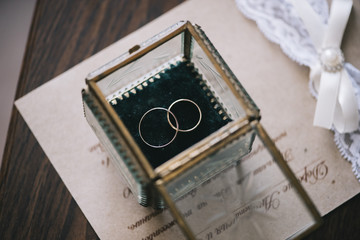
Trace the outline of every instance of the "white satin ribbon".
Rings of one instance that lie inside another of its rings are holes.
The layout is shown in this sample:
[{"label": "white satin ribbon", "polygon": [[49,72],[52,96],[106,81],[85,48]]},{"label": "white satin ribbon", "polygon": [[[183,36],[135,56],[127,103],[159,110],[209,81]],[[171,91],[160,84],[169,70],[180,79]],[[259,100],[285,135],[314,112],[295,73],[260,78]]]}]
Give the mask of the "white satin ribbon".
[{"label": "white satin ribbon", "polygon": [[330,129],[333,124],[337,131],[341,133],[354,131],[358,129],[359,118],[358,107],[354,90],[350,79],[346,71],[343,67],[344,61],[340,47],[342,38],[352,7],[352,0],[333,0],[327,25],[321,22],[320,18],[308,3],[304,0],[292,0],[293,5],[302,19],[316,48],[319,53],[319,62],[311,67],[310,78],[318,92],[318,99],[315,112],[314,121],[314,125]]}]

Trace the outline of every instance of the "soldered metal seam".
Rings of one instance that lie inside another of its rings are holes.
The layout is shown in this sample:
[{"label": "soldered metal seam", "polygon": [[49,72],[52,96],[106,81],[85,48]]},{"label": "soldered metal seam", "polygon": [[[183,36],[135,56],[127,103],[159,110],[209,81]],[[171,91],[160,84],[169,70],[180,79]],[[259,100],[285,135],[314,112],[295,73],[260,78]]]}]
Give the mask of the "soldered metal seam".
[{"label": "soldered metal seam", "polygon": [[[224,133],[219,135],[221,136],[227,132],[229,133],[224,137],[212,145],[207,145],[220,133],[216,133],[209,139],[206,142],[202,141],[194,145],[192,148],[185,151],[179,154],[172,159],[155,169],[155,172],[158,178],[162,178],[165,182],[169,182],[186,169],[188,169],[202,161],[206,157],[220,149],[224,146],[250,131],[252,128],[249,124],[248,120],[243,120],[239,121],[230,122],[222,131]],[[171,169],[171,167],[174,163],[176,167],[175,169]],[[237,124],[237,129],[235,132],[233,129]],[[194,153],[192,157],[190,157],[192,152]]]}]

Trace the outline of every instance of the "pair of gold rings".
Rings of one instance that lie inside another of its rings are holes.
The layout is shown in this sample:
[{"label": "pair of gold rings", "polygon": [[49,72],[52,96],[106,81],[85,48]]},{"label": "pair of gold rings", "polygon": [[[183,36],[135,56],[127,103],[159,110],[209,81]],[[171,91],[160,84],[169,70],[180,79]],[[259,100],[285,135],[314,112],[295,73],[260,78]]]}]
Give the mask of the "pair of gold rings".
[{"label": "pair of gold rings", "polygon": [[[175,101],[167,108],[168,109],[161,107],[155,107],[147,111],[140,119],[138,128],[139,134],[140,137],[145,144],[153,148],[162,148],[168,145],[174,141],[179,131],[180,132],[188,132],[192,131],[198,127],[201,121],[202,117],[202,113],[200,108],[194,101],[187,99],[179,99]],[[166,144],[156,145],[150,144],[149,141],[145,140],[142,133],[141,127],[145,117],[150,113],[154,111],[166,111],[167,113],[167,121],[171,127],[175,130],[175,134],[174,135],[169,142],[164,143]],[[196,108],[199,114],[199,118],[195,125],[188,128],[182,129],[180,128],[179,123],[175,115],[171,110],[175,104],[179,103],[180,102],[187,102],[193,104]],[[170,120],[170,116],[172,117],[175,123],[174,123]]]}]

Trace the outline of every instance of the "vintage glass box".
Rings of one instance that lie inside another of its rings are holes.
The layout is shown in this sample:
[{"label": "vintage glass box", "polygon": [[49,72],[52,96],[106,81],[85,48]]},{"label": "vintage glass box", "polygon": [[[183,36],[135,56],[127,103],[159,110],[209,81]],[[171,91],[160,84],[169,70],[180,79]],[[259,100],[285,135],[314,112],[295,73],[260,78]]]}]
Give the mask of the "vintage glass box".
[{"label": "vintage glass box", "polygon": [[[259,122],[260,118],[259,110],[200,27],[189,22],[181,21],[148,40],[132,48],[127,52],[87,76],[87,87],[82,93],[86,118],[141,205],[162,208],[167,205],[186,237],[208,239],[229,237],[247,233],[254,238],[274,232],[276,239],[280,236],[274,229],[275,224],[294,207],[302,209],[303,215],[298,222],[298,233],[285,233],[284,237],[299,236],[317,225],[320,217],[316,209],[279,152]],[[279,209],[276,187],[281,183],[292,188],[291,205],[281,204],[282,208],[271,214],[269,209]],[[258,217],[259,211],[265,213],[270,219]],[[250,222],[259,226],[250,231],[248,226]],[[253,222],[249,216],[241,217],[250,214],[256,218]]]}]

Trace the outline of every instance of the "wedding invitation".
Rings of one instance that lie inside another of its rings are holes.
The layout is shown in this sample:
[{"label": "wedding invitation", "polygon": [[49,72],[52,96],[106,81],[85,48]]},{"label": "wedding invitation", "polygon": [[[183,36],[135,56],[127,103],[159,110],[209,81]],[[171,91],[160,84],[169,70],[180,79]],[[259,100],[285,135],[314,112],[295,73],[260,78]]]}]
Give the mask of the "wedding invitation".
[{"label": "wedding invitation", "polygon": [[[180,239],[184,238],[168,210],[158,211],[140,206],[125,184],[121,182],[119,176],[103,148],[87,123],[82,111],[81,89],[85,87],[85,78],[88,73],[108,62],[137,44],[151,37],[178,20],[188,20],[201,26],[245,88],[261,110],[262,117],[261,122],[275,142],[290,166],[322,215],[332,210],[360,192],[360,184],[352,172],[351,164],[342,158],[333,140],[333,132],[311,126],[316,102],[308,90],[308,69],[293,62],[284,55],[278,46],[268,41],[257,28],[255,23],[245,18],[237,8],[234,0],[217,1],[213,0],[192,0],[184,3],[138,30],[77,65],[16,101],[17,107],[61,178],[96,232],[101,239]],[[291,187],[280,181],[274,191],[279,192],[276,196],[277,204],[291,204]],[[266,170],[273,167],[273,162],[265,162],[263,166],[252,173],[254,176],[266,174]],[[284,223],[283,229],[277,230],[289,233],[299,230],[290,223]],[[208,239],[225,229],[220,228],[209,232],[202,239]],[[350,56],[354,65],[359,67],[360,60]],[[239,214],[246,214],[247,209],[239,209]],[[252,154],[256,154],[258,146],[254,145]],[[297,216],[298,209],[293,209],[292,215]],[[357,43],[348,41],[349,48]]]}]

